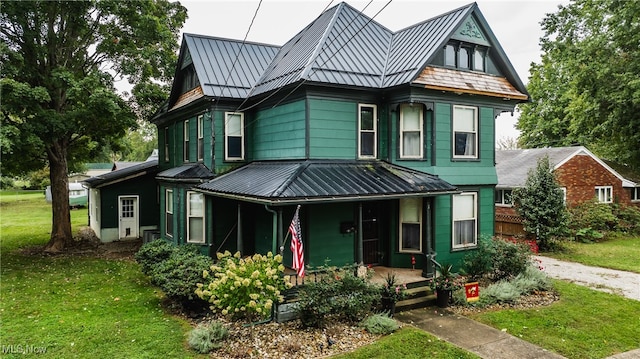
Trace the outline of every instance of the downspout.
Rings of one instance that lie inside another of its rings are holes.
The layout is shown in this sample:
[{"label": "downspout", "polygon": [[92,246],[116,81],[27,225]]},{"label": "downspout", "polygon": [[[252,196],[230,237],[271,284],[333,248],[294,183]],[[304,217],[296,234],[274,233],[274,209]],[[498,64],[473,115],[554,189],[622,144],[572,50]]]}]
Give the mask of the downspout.
[{"label": "downspout", "polygon": [[278,235],[278,212],[275,211],[271,209],[265,204],[264,206],[266,211],[272,213],[272,253],[275,255],[277,252],[279,240]]},{"label": "downspout", "polygon": [[238,203],[237,208],[237,251],[239,251],[242,255],[243,251],[242,228],[241,208],[241,204],[239,203]]},{"label": "downspout", "polygon": [[360,202],[358,206],[358,224],[356,252],[357,258],[357,263],[359,264],[363,264],[363,229],[362,231],[363,225],[363,209],[362,202]]}]

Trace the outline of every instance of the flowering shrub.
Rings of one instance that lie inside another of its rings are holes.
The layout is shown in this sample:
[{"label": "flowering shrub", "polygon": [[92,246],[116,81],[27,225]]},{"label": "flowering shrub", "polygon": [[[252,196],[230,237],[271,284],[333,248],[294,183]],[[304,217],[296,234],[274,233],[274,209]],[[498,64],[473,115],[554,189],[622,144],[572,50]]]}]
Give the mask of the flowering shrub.
[{"label": "flowering shrub", "polygon": [[463,286],[458,277],[457,273],[452,273],[452,264],[446,264],[439,267],[440,274],[430,281],[429,283],[432,290],[444,290],[455,291],[462,288]]},{"label": "flowering shrub", "polygon": [[385,283],[381,289],[381,294],[383,298],[387,298],[395,302],[402,300],[406,297],[406,291],[407,287],[405,283],[401,285],[396,283],[396,277],[395,273],[388,273],[386,278]]},{"label": "flowering shrub", "polygon": [[281,255],[274,255],[270,252],[265,255],[256,254],[251,257],[241,258],[239,251],[233,255],[226,250],[225,253],[217,253],[218,261],[207,270],[203,271],[202,277],[209,282],[198,283],[195,292],[199,297],[209,302],[211,310],[218,312],[226,316],[232,316],[238,318],[261,319],[269,317],[274,305],[283,301],[282,291],[292,286],[283,279],[284,268]]}]

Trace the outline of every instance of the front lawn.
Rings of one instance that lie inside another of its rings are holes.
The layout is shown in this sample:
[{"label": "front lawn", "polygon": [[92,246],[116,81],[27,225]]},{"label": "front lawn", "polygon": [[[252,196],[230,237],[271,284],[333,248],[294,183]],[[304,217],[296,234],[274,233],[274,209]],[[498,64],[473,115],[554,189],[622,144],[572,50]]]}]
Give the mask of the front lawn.
[{"label": "front lawn", "polygon": [[563,242],[565,250],[561,252],[545,253],[540,254],[557,259],[581,263],[587,265],[640,273],[640,236],[631,236],[620,234],[615,234],[612,239],[596,243]]},{"label": "front lawn", "polygon": [[569,358],[604,358],[617,353],[637,349],[640,344],[638,337],[640,326],[640,302],[623,297],[592,290],[586,287],[555,280],[555,286],[560,294],[560,300],[550,306],[524,310],[502,310],[469,315],[472,319],[477,320],[498,329],[504,330],[513,335]]}]

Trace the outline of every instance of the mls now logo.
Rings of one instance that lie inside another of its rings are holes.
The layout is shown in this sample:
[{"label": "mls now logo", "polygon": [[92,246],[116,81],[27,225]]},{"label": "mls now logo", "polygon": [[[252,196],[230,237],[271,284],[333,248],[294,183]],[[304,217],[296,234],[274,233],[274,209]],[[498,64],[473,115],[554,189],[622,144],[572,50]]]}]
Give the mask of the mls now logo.
[{"label": "mls now logo", "polygon": [[42,354],[46,353],[46,347],[40,347],[32,345],[22,345],[20,344],[16,345],[13,344],[9,345],[1,345],[1,353],[4,354]]}]

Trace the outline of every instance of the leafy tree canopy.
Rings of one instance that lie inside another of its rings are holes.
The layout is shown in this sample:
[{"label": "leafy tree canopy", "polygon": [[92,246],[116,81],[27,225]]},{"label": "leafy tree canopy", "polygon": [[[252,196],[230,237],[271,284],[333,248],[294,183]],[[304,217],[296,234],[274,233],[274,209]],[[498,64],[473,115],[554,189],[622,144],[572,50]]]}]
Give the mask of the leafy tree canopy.
[{"label": "leafy tree canopy", "polygon": [[521,114],[517,127],[521,131],[520,144],[526,148],[580,144],[586,146],[602,157],[640,169],[640,70],[640,1],[594,0],[576,0],[565,6],[559,6],[558,12],[546,16],[542,23],[545,34],[541,41],[543,55],[539,64],[532,64],[528,88],[533,102],[520,105]]},{"label": "leafy tree canopy", "polygon": [[[103,0],[97,1],[3,1],[0,12],[0,59],[3,68],[0,82],[2,97],[0,141],[2,148],[1,170],[4,175],[18,175],[49,166],[53,197],[53,219],[52,242],[58,237],[57,249],[63,248],[71,236],[67,204],[67,174],[71,168],[102,151],[105,146],[117,147],[119,138],[125,135],[126,130],[135,127],[136,119],[149,113],[150,109],[158,106],[167,96],[160,83],[171,80],[176,62],[179,31],[186,18],[186,9],[177,2],[173,3],[166,0],[142,0],[136,1]],[[126,100],[117,93],[113,82],[123,78],[134,84],[130,98]]]}]

